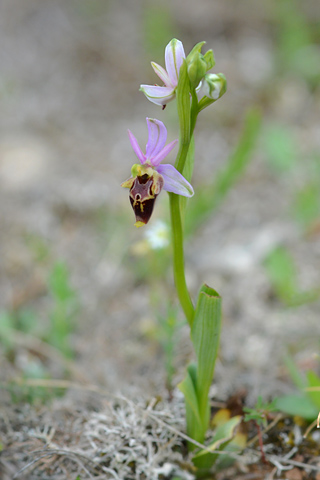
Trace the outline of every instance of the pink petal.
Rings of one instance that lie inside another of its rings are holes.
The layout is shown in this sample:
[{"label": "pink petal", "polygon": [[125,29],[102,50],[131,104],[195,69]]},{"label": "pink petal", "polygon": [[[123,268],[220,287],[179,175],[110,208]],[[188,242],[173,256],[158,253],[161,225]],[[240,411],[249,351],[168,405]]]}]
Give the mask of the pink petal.
[{"label": "pink petal", "polygon": [[171,192],[187,197],[191,197],[195,194],[193,188],[191,185],[176,169],[176,168],[169,164],[166,164],[157,166],[157,172],[161,174],[164,180],[164,184],[163,189],[169,192]]},{"label": "pink petal", "polygon": [[174,140],[167,145],[155,156],[151,158],[151,164],[156,167],[160,164],[160,163],[170,152],[178,142],[178,140]]},{"label": "pink petal", "polygon": [[164,85],[170,87],[174,88],[174,86],[172,84],[168,74],[165,69],[156,63],[155,62],[151,62],[152,67],[159,78],[163,81]]},{"label": "pink petal", "polygon": [[165,63],[167,72],[170,78],[172,84],[176,87],[178,83],[179,70],[185,58],[185,54],[182,42],[176,39],[172,39],[165,49]]},{"label": "pink petal", "polygon": [[148,142],[146,146],[146,158],[150,160],[158,154],[162,150],[165,145],[167,137],[167,131],[165,125],[161,121],[154,119],[147,118],[148,132]]},{"label": "pink petal", "polygon": [[145,156],[140,148],[138,143],[136,139],[130,130],[128,130],[129,138],[131,145],[135,153],[142,164],[144,164],[146,160],[146,156]]},{"label": "pink petal", "polygon": [[153,86],[147,85],[140,85],[140,91],[142,91],[151,102],[161,106],[165,105],[175,97],[175,95],[174,90],[170,87]]}]

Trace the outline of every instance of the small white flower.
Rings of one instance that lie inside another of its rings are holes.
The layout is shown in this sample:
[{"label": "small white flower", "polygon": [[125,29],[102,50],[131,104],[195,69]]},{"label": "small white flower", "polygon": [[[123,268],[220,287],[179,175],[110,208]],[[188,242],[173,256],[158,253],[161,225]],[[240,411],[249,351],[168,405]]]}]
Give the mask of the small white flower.
[{"label": "small white flower", "polygon": [[168,246],[170,242],[169,233],[169,229],[166,223],[160,220],[158,220],[145,232],[145,236],[150,247],[150,248],[155,250],[164,248]]}]

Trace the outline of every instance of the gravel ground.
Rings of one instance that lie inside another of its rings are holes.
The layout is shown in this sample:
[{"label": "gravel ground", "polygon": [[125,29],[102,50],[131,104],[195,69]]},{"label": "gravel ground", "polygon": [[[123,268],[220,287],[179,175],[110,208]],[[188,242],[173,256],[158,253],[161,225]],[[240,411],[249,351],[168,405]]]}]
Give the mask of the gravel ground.
[{"label": "gravel ground", "polygon": [[[220,357],[218,361],[214,394],[221,400],[245,387],[249,405],[261,394],[266,398],[290,390],[283,369],[283,356],[289,348],[300,366],[314,365],[313,355],[319,351],[319,300],[293,308],[286,307],[276,297],[262,263],[276,246],[286,246],[296,262],[301,290],[320,286],[319,227],[306,233],[290,215],[291,201],[307,175],[302,163],[320,150],[319,87],[310,88],[302,77],[280,69],[277,51],[280,36],[277,13],[271,2],[228,2],[199,0],[197,9],[191,1],[175,0],[162,6],[144,1],[2,0],[0,6],[0,285],[1,311],[15,313],[27,308],[35,312],[43,330],[49,329],[47,284],[48,270],[54,261],[63,260],[68,265],[73,288],[78,292],[80,307],[72,343],[77,359],[69,362],[29,336],[14,335],[13,358],[0,343],[1,381],[7,382],[19,376],[33,356],[45,362],[53,378],[63,378],[67,367],[70,381],[93,385],[122,396],[123,419],[112,399],[83,391],[55,400],[53,406],[12,405],[12,397],[0,390],[2,421],[0,432],[5,453],[10,441],[14,446],[3,463],[5,478],[77,478],[62,472],[77,471],[76,467],[59,471],[49,466],[12,476],[30,461],[30,451],[43,446],[43,441],[56,450],[78,445],[79,451],[92,459],[102,451],[91,435],[103,425],[115,425],[111,443],[117,446],[128,415],[132,430],[151,428],[161,445],[177,437],[170,429],[162,436],[157,421],[142,414],[155,396],[162,397],[164,404],[156,411],[177,430],[183,430],[181,397],[176,393],[171,406],[166,397],[163,353],[157,342],[145,333],[155,322],[150,278],[139,280],[134,251],[144,233],[134,228],[127,194],[118,187],[128,176],[134,159],[126,132],[129,127],[142,142],[146,135],[145,116],[160,118],[172,128],[171,141],[177,135],[172,104],[162,113],[138,92],[139,85],[156,81],[148,61],[163,63],[163,49],[173,35],[181,39],[187,52],[201,39],[214,51],[218,70],[228,78],[228,93],[198,121],[196,136],[195,192],[222,166],[233,150],[241,132],[246,111],[253,106],[261,108],[264,126],[283,125],[292,133],[298,165],[287,174],[272,169],[261,137],[247,170],[214,215],[189,240],[186,247],[187,278],[194,295],[203,281],[217,289],[224,299],[224,319]],[[135,439],[130,436],[135,457],[141,446],[145,460],[135,477],[113,477],[113,465],[106,461],[111,471],[82,470],[82,478],[158,478],[171,450],[165,444],[158,458],[147,442],[133,446]],[[182,378],[186,361],[192,355],[185,326],[177,343],[175,383]],[[165,41],[157,59],[150,57],[152,48],[152,19],[164,17],[168,32],[159,30]],[[310,1],[304,5],[304,13],[312,25],[320,15],[319,3]],[[44,440],[31,433],[38,427],[42,433],[48,426],[60,432],[56,438]],[[42,244],[49,252],[45,262],[35,260],[35,245]],[[166,198],[160,199],[152,223],[166,215]],[[171,271],[160,293],[172,290]],[[81,446],[71,436],[80,434]]]}]

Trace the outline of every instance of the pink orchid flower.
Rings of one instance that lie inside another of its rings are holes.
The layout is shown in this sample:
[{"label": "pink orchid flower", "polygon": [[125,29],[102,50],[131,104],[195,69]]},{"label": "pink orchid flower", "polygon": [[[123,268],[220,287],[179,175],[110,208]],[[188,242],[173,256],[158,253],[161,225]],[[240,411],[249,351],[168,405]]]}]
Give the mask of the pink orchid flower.
[{"label": "pink orchid flower", "polygon": [[192,187],[188,181],[179,173],[175,167],[169,164],[160,165],[161,161],[167,156],[179,140],[175,140],[166,145],[167,135],[167,131],[165,125],[159,120],[147,118],[148,133],[149,133],[145,155],[142,151],[136,139],[129,129],[128,133],[131,145],[141,164],[135,164],[132,168],[132,176],[120,186],[130,189],[129,195],[130,201],[136,217],[136,221],[135,225],[138,227],[145,225],[149,220],[151,216],[156,198],[162,189],[180,195],[187,197],[193,196],[194,192]]},{"label": "pink orchid flower", "polygon": [[165,62],[166,70],[155,62],[150,62],[155,72],[164,84],[164,86],[152,85],[141,85],[140,89],[150,101],[163,107],[175,97],[175,92],[178,82],[179,70],[185,58],[185,54],[182,42],[176,39],[172,39],[165,49]]}]

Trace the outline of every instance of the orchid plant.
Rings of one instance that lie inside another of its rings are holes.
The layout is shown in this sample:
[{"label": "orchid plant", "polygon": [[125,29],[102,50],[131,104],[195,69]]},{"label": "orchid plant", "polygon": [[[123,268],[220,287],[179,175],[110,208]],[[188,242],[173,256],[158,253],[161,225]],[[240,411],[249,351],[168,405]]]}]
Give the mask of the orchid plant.
[{"label": "orchid plant", "polygon": [[[177,139],[166,145],[167,131],[163,123],[159,120],[147,118],[148,136],[145,153],[141,149],[134,135],[129,131],[129,139],[132,147],[141,164],[133,164],[130,178],[121,184],[129,190],[129,197],[136,219],[136,227],[143,227],[150,219],[156,199],[163,189],[169,193],[172,237],[174,278],[179,300],[189,325],[197,362],[188,366],[186,377],[178,386],[185,396],[186,408],[187,434],[195,442],[204,444],[210,420],[209,391],[213,378],[215,363],[218,351],[221,325],[221,298],[215,290],[205,284],[201,287],[195,306],[187,288],[184,263],[184,245],[183,220],[185,213],[186,199],[192,197],[194,193],[191,183],[194,161],[194,131],[198,115],[204,109],[219,99],[226,92],[226,81],[223,74],[206,73],[215,65],[212,49],[202,55],[201,51],[205,42],[198,43],[186,57],[183,45],[178,39],[172,39],[165,49],[165,69],[152,61],[152,67],[164,85],[141,85],[140,89],[151,102],[164,108],[170,102],[176,99],[179,121],[179,148],[174,166],[161,163],[177,144]],[[216,460],[216,455],[208,453],[209,448],[216,450],[223,447],[231,440],[234,428],[240,422],[240,417],[234,417],[221,431],[216,433],[211,444],[196,454],[193,459],[197,467],[209,467]],[[195,443],[189,442],[190,451],[195,448]]]}]

